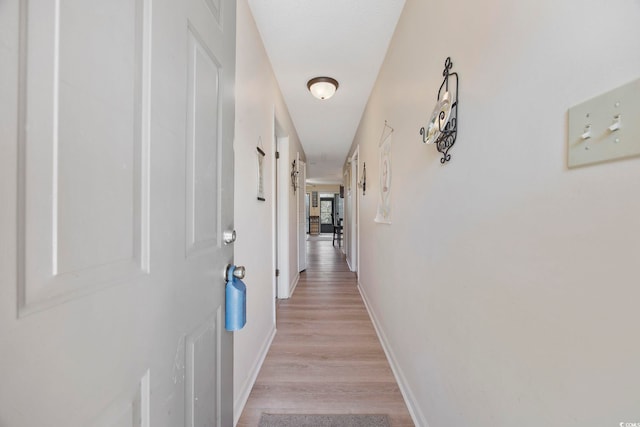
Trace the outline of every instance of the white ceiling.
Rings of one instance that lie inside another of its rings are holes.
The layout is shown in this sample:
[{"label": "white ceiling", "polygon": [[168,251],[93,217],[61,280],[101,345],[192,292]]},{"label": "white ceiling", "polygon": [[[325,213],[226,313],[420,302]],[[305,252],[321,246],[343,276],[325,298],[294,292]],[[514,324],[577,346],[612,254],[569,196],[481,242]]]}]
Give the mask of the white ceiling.
[{"label": "white ceiling", "polygon": [[[342,167],[389,44],[405,0],[248,0],[276,77],[307,157],[307,181],[314,183],[337,183],[342,181]],[[308,92],[306,84],[312,77],[327,76],[337,79],[340,88],[332,98],[322,101],[315,98]]]}]

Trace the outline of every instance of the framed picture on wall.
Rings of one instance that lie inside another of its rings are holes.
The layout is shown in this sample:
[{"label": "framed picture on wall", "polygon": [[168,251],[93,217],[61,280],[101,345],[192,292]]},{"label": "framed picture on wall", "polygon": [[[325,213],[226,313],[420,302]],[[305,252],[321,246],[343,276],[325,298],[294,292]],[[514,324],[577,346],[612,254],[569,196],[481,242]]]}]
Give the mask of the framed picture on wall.
[{"label": "framed picture on wall", "polygon": [[312,191],[312,207],[318,207],[318,192],[314,191],[313,193]]},{"label": "framed picture on wall", "polygon": [[265,201],[264,190],[264,164],[265,152],[259,147],[257,147],[257,168],[258,172],[257,183],[257,200],[261,201]]}]

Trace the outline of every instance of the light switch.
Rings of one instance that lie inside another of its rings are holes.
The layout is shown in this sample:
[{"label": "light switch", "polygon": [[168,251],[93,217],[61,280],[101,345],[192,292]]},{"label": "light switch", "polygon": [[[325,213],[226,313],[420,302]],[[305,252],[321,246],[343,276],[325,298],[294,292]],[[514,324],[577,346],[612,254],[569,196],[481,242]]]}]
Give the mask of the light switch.
[{"label": "light switch", "polygon": [[640,79],[634,81],[577,105],[569,109],[568,150],[568,167],[570,168],[640,155]]}]

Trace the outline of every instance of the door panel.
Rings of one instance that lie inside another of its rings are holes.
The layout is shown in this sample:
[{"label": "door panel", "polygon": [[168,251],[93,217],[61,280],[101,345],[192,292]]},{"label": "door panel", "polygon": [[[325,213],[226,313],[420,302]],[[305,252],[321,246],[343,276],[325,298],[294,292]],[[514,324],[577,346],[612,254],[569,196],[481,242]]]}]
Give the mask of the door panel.
[{"label": "door panel", "polygon": [[233,424],[232,381],[233,334],[224,330],[224,266],[233,261],[233,246],[221,244],[221,230],[233,229],[233,156],[235,49],[235,2],[230,0],[152,0],[145,0],[101,2],[93,0],[10,0],[0,3],[0,61],[3,65],[0,83],[0,126],[3,136],[0,159],[0,198],[5,202],[0,217],[0,341],[2,345],[0,400],[0,424],[14,427],[41,426],[151,426],[227,426]]},{"label": "door panel", "polygon": [[148,370],[136,385],[132,389],[124,393],[120,396],[98,417],[96,421],[91,427],[150,427],[149,401],[150,397],[150,385],[149,378],[150,374]]},{"label": "door panel", "polygon": [[[20,253],[19,308],[21,315],[49,307],[147,271],[148,225],[148,142],[140,129],[144,120],[148,126],[147,105],[140,101],[147,96],[141,83],[149,80],[142,63],[147,47],[141,41],[149,29],[143,18],[143,9],[149,5],[141,1],[120,9],[111,3],[90,9],[81,1],[72,2],[28,3],[26,29],[23,73],[25,77],[19,100],[24,109],[21,124],[20,144],[24,149],[18,161],[21,181],[18,193],[20,210],[18,239],[24,251]],[[99,61],[81,61],[91,50],[89,43],[95,43],[105,54]],[[111,37],[110,27],[122,28],[118,37]]]},{"label": "door panel", "polygon": [[220,425],[220,394],[218,376],[220,370],[218,346],[220,345],[220,336],[222,332],[222,322],[221,309],[215,315],[187,337],[186,378],[186,400],[187,404],[186,413],[186,427],[215,426]]},{"label": "door panel", "polygon": [[188,252],[214,246],[218,232],[218,200],[219,146],[218,123],[220,119],[219,110],[219,67],[217,61],[195,29],[190,26],[188,30],[189,53],[188,64],[187,137],[187,216]]}]

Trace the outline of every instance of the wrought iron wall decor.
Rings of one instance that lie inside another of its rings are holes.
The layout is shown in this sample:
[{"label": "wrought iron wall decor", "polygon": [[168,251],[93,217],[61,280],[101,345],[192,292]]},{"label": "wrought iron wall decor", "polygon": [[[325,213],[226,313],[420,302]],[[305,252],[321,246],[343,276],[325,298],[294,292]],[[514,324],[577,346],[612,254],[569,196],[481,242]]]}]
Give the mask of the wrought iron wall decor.
[{"label": "wrought iron wall decor", "polygon": [[257,147],[257,157],[258,177],[257,196],[257,200],[261,201],[265,201],[264,186],[264,169],[263,162],[264,164],[265,153],[261,146],[261,140],[259,140],[259,144]]},{"label": "wrought iron wall decor", "polygon": [[358,187],[362,188],[363,192],[363,197],[366,193],[366,163],[363,162],[363,168],[361,178],[359,182],[358,183]]},{"label": "wrought iron wall decor", "polygon": [[[438,91],[437,102],[426,128],[422,127],[419,131],[425,144],[435,143],[437,149],[442,155],[440,161],[443,165],[451,159],[449,151],[456,142],[457,134],[458,104],[458,72],[451,72],[453,64],[450,57],[446,58],[443,73],[443,81]],[[450,90],[450,78],[454,79],[452,86],[455,84],[455,90],[452,96]]]},{"label": "wrought iron wall decor", "polygon": [[292,185],[294,192],[295,193],[296,193],[298,186],[298,177],[299,171],[298,169],[296,160],[295,159],[292,163],[291,180]]}]

